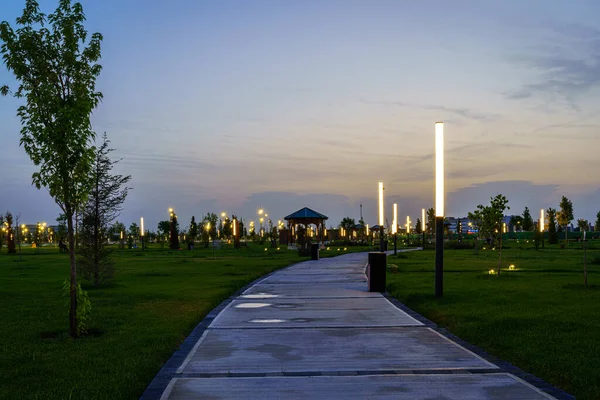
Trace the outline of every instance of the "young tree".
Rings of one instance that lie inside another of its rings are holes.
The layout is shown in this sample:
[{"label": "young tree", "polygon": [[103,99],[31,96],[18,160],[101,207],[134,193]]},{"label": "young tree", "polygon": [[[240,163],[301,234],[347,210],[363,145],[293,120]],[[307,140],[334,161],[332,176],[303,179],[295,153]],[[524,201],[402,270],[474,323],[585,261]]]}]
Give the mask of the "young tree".
[{"label": "young tree", "polygon": [[568,243],[568,231],[567,227],[574,217],[573,212],[573,207],[572,203],[569,199],[564,196],[563,195],[561,201],[559,205],[561,210],[557,214],[557,221],[559,225],[564,227],[565,233],[565,245],[569,244]]},{"label": "young tree", "polygon": [[80,233],[80,246],[78,271],[88,280],[92,281],[95,286],[110,279],[114,276],[114,268],[115,262],[110,257],[112,250],[107,247],[110,226],[120,213],[129,189],[126,185],[131,180],[131,176],[115,175],[110,174],[113,168],[120,160],[111,161],[110,154],[114,149],[109,148],[110,141],[104,132],[102,145],[96,149],[92,170],[92,187],[87,203],[82,211],[82,221]]},{"label": "young tree", "polygon": [[548,208],[546,212],[547,217],[548,241],[549,244],[558,244],[558,237],[556,223],[556,210],[552,208]]},{"label": "young tree", "polygon": [[430,207],[427,211],[426,216],[427,220],[426,225],[427,233],[431,235],[432,234],[434,233],[435,229],[435,209]]},{"label": "young tree", "polygon": [[217,226],[219,220],[218,216],[214,213],[209,212],[204,216],[203,221],[203,225],[204,227],[208,226],[209,228],[209,235],[213,240],[217,238]]},{"label": "young tree", "polygon": [[477,232],[474,240],[475,248],[476,253],[478,254],[478,242],[480,237],[483,224],[483,216],[481,210],[479,208],[472,212],[468,212],[467,218],[471,222],[472,226]]},{"label": "young tree", "polygon": [[421,234],[422,232],[422,223],[420,219],[418,217],[415,224],[415,231],[417,234]]},{"label": "young tree", "polygon": [[[15,31],[6,20],[0,23],[1,52],[6,66],[20,83],[13,95],[26,100],[17,112],[22,124],[20,143],[39,170],[32,175],[33,184],[39,189],[45,186],[66,215],[67,220],[70,256],[70,304],[69,319],[71,337],[77,337],[77,284],[73,214],[85,204],[90,184],[89,177],[94,155],[92,143],[94,134],[91,128],[90,115],[102,98],[102,94],[95,90],[96,78],[100,75],[101,67],[97,62],[100,58],[101,33],[94,33],[85,47],[88,36],[83,24],[85,18],[81,4],[77,3],[72,5],[70,0],[60,0],[55,12],[47,16],[40,11],[37,1],[27,0],[21,17],[15,23],[21,26]],[[12,93],[6,85],[0,91],[4,95]]]},{"label": "young tree", "polygon": [[139,237],[140,233],[140,229],[136,222],[132,222],[129,227],[128,234],[130,236],[135,240],[137,240]]},{"label": "young tree", "polygon": [[597,214],[596,218],[597,218],[595,223],[594,228],[596,232],[600,231],[600,210]]},{"label": "young tree", "polygon": [[232,228],[231,221],[228,216],[222,221],[221,231],[220,229],[221,238],[225,238],[225,239],[229,238],[232,234]]},{"label": "young tree", "polygon": [[188,233],[189,240],[192,244],[196,239],[198,234],[198,226],[195,220],[195,216],[192,216]]},{"label": "young tree", "polygon": [[529,232],[533,231],[534,227],[534,222],[529,210],[528,207],[525,207],[522,217],[522,226],[523,230]]},{"label": "young tree", "polygon": [[[499,257],[497,270],[497,274],[500,275],[500,270],[502,251],[502,223],[505,210],[510,209],[508,206],[508,201],[505,196],[498,194],[497,196],[491,199],[489,206],[478,205],[477,207],[481,218],[481,227],[480,231],[484,237],[488,238],[490,242],[490,245],[494,246],[498,241],[498,247]],[[477,217],[470,212],[470,216]]]}]

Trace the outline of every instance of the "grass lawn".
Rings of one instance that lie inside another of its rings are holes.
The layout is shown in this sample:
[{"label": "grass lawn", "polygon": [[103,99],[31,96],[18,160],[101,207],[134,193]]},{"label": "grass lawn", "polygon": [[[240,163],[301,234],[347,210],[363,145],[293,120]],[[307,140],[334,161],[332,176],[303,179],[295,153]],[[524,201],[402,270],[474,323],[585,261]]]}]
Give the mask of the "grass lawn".
[{"label": "grass lawn", "polygon": [[[208,312],[240,288],[261,276],[277,269],[302,260],[295,251],[268,249],[263,245],[251,245],[238,250],[227,247],[217,250],[215,260],[212,249],[197,249],[193,251],[173,251],[161,249],[114,251],[118,273],[113,284],[99,288],[82,285],[88,292],[92,305],[91,336],[74,340],[68,338],[68,310],[61,295],[62,282],[69,277],[68,254],[59,254],[56,248],[23,249],[23,262],[16,256],[8,256],[4,248],[0,256],[0,399],[137,399],[158,371],[182,341]],[[320,253],[325,257],[367,248],[339,246]]]},{"label": "grass lawn", "polygon": [[[507,244],[511,248],[503,251],[503,267],[499,276],[489,274],[489,270],[497,266],[498,252],[490,250],[480,251],[478,255],[471,250],[445,250],[444,255],[444,296],[441,300],[434,297],[434,251],[420,251],[388,257],[388,264],[397,264],[398,273],[388,273],[388,292],[413,309],[465,340],[521,368],[574,395],[579,399],[600,399],[600,264],[589,265],[591,259],[600,260],[600,244],[588,243],[588,288],[583,287],[583,252],[580,244],[572,244],[565,249],[546,245],[544,249],[537,251],[525,243],[518,244],[513,241]],[[507,270],[512,263],[516,270]]]}]

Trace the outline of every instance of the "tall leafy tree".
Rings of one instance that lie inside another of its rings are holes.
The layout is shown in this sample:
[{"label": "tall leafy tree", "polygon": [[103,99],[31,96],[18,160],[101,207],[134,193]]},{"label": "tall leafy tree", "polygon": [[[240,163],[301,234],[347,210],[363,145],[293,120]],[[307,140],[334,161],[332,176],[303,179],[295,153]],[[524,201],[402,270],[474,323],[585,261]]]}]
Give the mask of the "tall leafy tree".
[{"label": "tall leafy tree", "polygon": [[166,241],[166,238],[169,236],[170,232],[170,226],[171,224],[169,220],[164,220],[166,221],[160,221],[158,224],[157,229],[157,233],[161,239],[161,242]]},{"label": "tall leafy tree", "polygon": [[33,184],[38,188],[46,187],[66,216],[67,220],[70,258],[70,304],[69,321],[71,337],[77,337],[77,282],[73,214],[84,205],[90,188],[90,173],[94,156],[93,142],[94,134],[91,128],[90,117],[103,95],[96,90],[96,79],[101,71],[101,66],[96,62],[100,59],[102,35],[98,33],[92,34],[88,42],[88,34],[83,24],[85,20],[83,9],[80,3],[71,4],[71,0],[60,0],[57,9],[49,15],[42,14],[36,0],[27,0],[22,16],[15,21],[18,27],[15,31],[6,20],[0,23],[0,50],[7,68],[14,74],[19,83],[17,90],[13,92],[6,86],[0,88],[2,95],[11,94],[26,101],[17,110],[22,126],[20,143],[39,170],[32,175]]},{"label": "tall leafy tree", "polygon": [[422,223],[420,219],[421,218],[417,218],[415,225],[415,231],[417,234],[421,234],[422,232]]},{"label": "tall leafy tree", "polygon": [[523,230],[529,232],[533,231],[534,227],[534,222],[529,209],[527,208],[529,207],[525,207],[525,208],[522,215],[522,226]]},{"label": "tall leafy tree", "polygon": [[523,221],[524,221],[522,216],[516,215],[512,215],[509,220],[509,227],[508,225],[509,230],[513,230],[516,231],[522,229],[523,229],[524,225]]},{"label": "tall leafy tree", "polygon": [[344,229],[346,236],[344,239],[348,238],[354,228],[355,228],[356,224],[355,219],[348,217],[344,217],[339,224],[339,227]]},{"label": "tall leafy tree", "polygon": [[117,221],[113,223],[109,229],[109,236],[111,240],[116,241],[120,241],[121,237],[121,232],[123,232],[123,236],[127,234],[127,232],[125,224],[119,221]]},{"label": "tall leafy tree", "polygon": [[559,205],[561,210],[557,214],[557,221],[559,225],[564,227],[565,235],[565,245],[567,244],[568,230],[567,228],[570,222],[574,219],[572,202],[563,195],[561,201]]},{"label": "tall leafy tree", "polygon": [[547,218],[548,240],[549,244],[558,244],[558,236],[556,222],[556,213],[557,215],[556,209],[549,208],[546,212]]},{"label": "tall leafy tree", "polygon": [[578,219],[577,222],[578,227],[582,233],[584,231],[589,231],[589,223],[587,220],[583,219]]},{"label": "tall leafy tree", "polygon": [[597,217],[594,227],[595,231],[600,231],[600,210],[597,214],[596,219]]},{"label": "tall leafy tree", "polygon": [[87,280],[91,280],[95,286],[113,278],[115,261],[110,257],[112,250],[107,247],[110,226],[120,214],[129,189],[126,185],[131,180],[131,176],[113,175],[112,168],[121,160],[111,160],[110,154],[114,149],[109,148],[110,142],[104,132],[102,145],[95,152],[95,157],[92,169],[92,187],[87,203],[82,211],[82,221],[80,235],[79,270]]}]

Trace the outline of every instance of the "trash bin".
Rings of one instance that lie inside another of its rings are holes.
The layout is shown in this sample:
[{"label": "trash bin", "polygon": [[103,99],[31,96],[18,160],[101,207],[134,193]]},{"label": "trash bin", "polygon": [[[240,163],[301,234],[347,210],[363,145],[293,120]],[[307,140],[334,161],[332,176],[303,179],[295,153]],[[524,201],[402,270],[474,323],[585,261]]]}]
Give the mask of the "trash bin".
[{"label": "trash bin", "polygon": [[368,258],[369,267],[368,268],[368,286],[369,292],[385,292],[386,288],[386,271],[387,261],[385,252],[370,252]]},{"label": "trash bin", "polygon": [[318,243],[314,243],[316,244],[311,244],[311,259],[314,260],[319,260],[319,247],[320,247]]}]

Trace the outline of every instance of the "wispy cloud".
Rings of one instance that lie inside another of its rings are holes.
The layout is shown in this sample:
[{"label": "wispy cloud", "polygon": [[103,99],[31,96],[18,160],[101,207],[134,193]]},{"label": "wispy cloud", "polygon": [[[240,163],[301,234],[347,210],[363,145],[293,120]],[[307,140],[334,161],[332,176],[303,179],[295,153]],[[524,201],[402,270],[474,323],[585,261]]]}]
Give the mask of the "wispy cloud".
[{"label": "wispy cloud", "polygon": [[496,120],[502,117],[500,114],[494,113],[487,113],[475,111],[469,108],[465,108],[447,107],[443,105],[432,105],[414,104],[397,101],[375,100],[360,99],[360,101],[366,104],[396,106],[421,109],[426,110],[440,111],[455,115],[467,119],[477,121],[485,121]]},{"label": "wispy cloud", "polygon": [[519,100],[530,98],[536,96],[542,96],[551,102],[556,103],[564,102],[571,109],[579,112],[578,97],[593,88],[600,85],[600,30],[590,27],[574,24],[565,24],[541,28],[545,33],[550,35],[554,40],[551,45],[540,45],[527,54],[520,54],[511,61],[537,71],[539,78],[534,82],[526,83],[519,88],[505,94],[508,99]]}]

